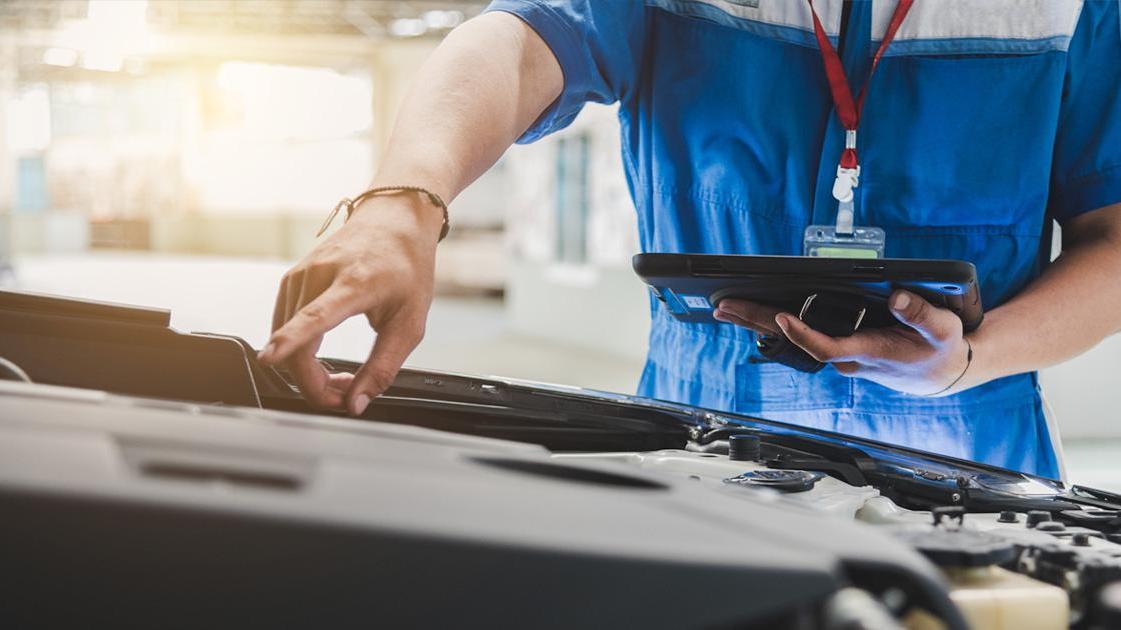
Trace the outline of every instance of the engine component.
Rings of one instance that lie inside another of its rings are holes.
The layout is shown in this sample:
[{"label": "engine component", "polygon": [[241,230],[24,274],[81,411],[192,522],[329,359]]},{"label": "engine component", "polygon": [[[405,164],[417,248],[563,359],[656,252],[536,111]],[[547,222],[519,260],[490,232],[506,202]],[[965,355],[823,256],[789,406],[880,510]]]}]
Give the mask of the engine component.
[{"label": "engine component", "polygon": [[934,563],[942,567],[982,567],[1003,564],[1016,558],[1016,547],[1011,541],[984,531],[961,528],[937,527],[910,527],[895,531],[896,537],[902,540],[919,551]]},{"label": "engine component", "polygon": [[965,511],[961,506],[945,506],[932,509],[931,513],[933,520],[933,525],[938,526],[942,524],[943,519],[947,519],[951,522],[956,520],[959,527],[964,525]]},{"label": "engine component", "polygon": [[998,522],[1003,523],[1015,523],[1019,522],[1018,514],[1014,511],[1009,510],[1005,510],[1000,513],[998,518]]},{"label": "engine component", "polygon": [[1051,520],[1051,515],[1049,512],[1041,510],[1032,510],[1027,513],[1026,527],[1033,528],[1044,522]]},{"label": "engine component", "polygon": [[760,456],[760,441],[759,437],[751,435],[731,435],[728,440],[729,448],[729,459],[736,461],[757,461]]},{"label": "engine component", "polygon": [[823,475],[815,472],[792,470],[761,470],[746,472],[738,476],[724,479],[725,483],[756,487],[764,487],[788,493],[801,492],[810,490]]},{"label": "engine component", "polygon": [[1067,594],[1061,588],[997,567],[993,566],[967,569],[946,569],[945,573],[951,586],[950,595],[955,604],[959,607],[973,628],[1012,630],[1049,629],[1066,627],[1068,623],[1069,607]]}]

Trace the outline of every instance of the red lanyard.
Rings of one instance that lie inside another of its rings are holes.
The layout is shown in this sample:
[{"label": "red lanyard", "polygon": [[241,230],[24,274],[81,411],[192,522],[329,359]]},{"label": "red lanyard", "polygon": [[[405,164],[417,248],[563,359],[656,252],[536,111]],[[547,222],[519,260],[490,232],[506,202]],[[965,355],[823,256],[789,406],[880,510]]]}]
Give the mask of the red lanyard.
[{"label": "red lanyard", "polygon": [[859,163],[856,151],[856,132],[871,79],[880,60],[893,39],[915,0],[899,0],[883,38],[875,54],[866,79],[861,87],[858,98],[854,101],[846,74],[837,52],[830,41],[813,6],[813,0],[807,0],[813,19],[815,35],[818,42],[836,111],[841,122],[846,131],[846,143],[839,162],[837,178],[834,188],[834,195],[840,202],[852,202],[852,190],[859,182]]}]

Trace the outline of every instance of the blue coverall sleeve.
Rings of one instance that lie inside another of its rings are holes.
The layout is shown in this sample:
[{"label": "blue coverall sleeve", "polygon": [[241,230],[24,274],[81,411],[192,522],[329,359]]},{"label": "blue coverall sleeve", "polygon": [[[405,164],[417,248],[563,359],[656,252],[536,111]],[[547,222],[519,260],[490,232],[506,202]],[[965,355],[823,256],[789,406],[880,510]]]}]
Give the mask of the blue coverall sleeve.
[{"label": "blue coverall sleeve", "polygon": [[1085,3],[1069,48],[1066,81],[1054,152],[1049,213],[1061,223],[1078,215],[1121,201],[1121,10],[1121,0],[1089,0]]},{"label": "blue coverall sleeve", "polygon": [[645,35],[645,3],[637,0],[493,0],[486,11],[501,11],[513,14],[528,24],[547,44],[557,59],[564,75],[564,88],[560,95],[519,139],[518,143],[527,143],[568,126],[588,101],[608,104],[626,98],[637,85]]}]

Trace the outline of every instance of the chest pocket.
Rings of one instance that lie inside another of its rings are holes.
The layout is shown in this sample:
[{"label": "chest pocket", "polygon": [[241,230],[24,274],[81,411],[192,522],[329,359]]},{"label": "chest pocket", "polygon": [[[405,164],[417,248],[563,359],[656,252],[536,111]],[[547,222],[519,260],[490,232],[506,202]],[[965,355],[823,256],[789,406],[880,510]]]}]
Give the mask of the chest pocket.
[{"label": "chest pocket", "polygon": [[[861,131],[861,155],[870,167],[863,183],[861,207],[883,227],[1000,227],[1012,235],[1039,236],[1049,191],[1051,159],[1059,117],[1066,66],[1066,53],[1083,5],[1078,0],[917,0],[880,65],[866,104]],[[873,46],[881,39],[896,3],[881,1],[873,4],[872,27]]]}]

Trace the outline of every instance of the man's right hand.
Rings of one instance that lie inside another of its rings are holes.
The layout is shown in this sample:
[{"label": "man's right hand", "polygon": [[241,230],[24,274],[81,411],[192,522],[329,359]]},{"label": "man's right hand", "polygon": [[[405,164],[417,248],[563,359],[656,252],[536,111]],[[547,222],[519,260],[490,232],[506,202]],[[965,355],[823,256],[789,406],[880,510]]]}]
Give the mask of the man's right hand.
[{"label": "man's right hand", "polygon": [[[421,194],[376,196],[360,204],[344,227],[325,240],[283,277],[272,322],[273,335],[259,357],[266,364],[284,363],[296,378],[307,400],[320,407],[345,408],[354,415],[361,414],[371,399],[389,387],[408,354],[421,340],[433,292],[435,248],[444,215]],[[502,154],[560,94],[564,84],[563,73],[550,48],[531,27],[514,15],[498,11],[477,16],[452,31],[428,58],[402,104],[375,178],[377,185],[426,185],[448,202],[493,164]],[[363,313],[378,335],[369,359],[356,374],[330,375],[314,357],[324,334],[352,315]]]},{"label": "man's right hand", "polygon": [[[362,414],[371,399],[388,389],[406,358],[421,341],[433,294],[435,249],[443,219],[440,209],[429,203],[422,194],[404,193],[365,199],[342,228],[330,235],[282,278],[274,310],[271,337],[258,358],[267,365],[282,364],[292,373],[307,400],[320,408],[345,408],[353,415]],[[364,314],[377,335],[369,358],[356,374],[330,374],[315,357],[325,333],[353,315]]]}]

